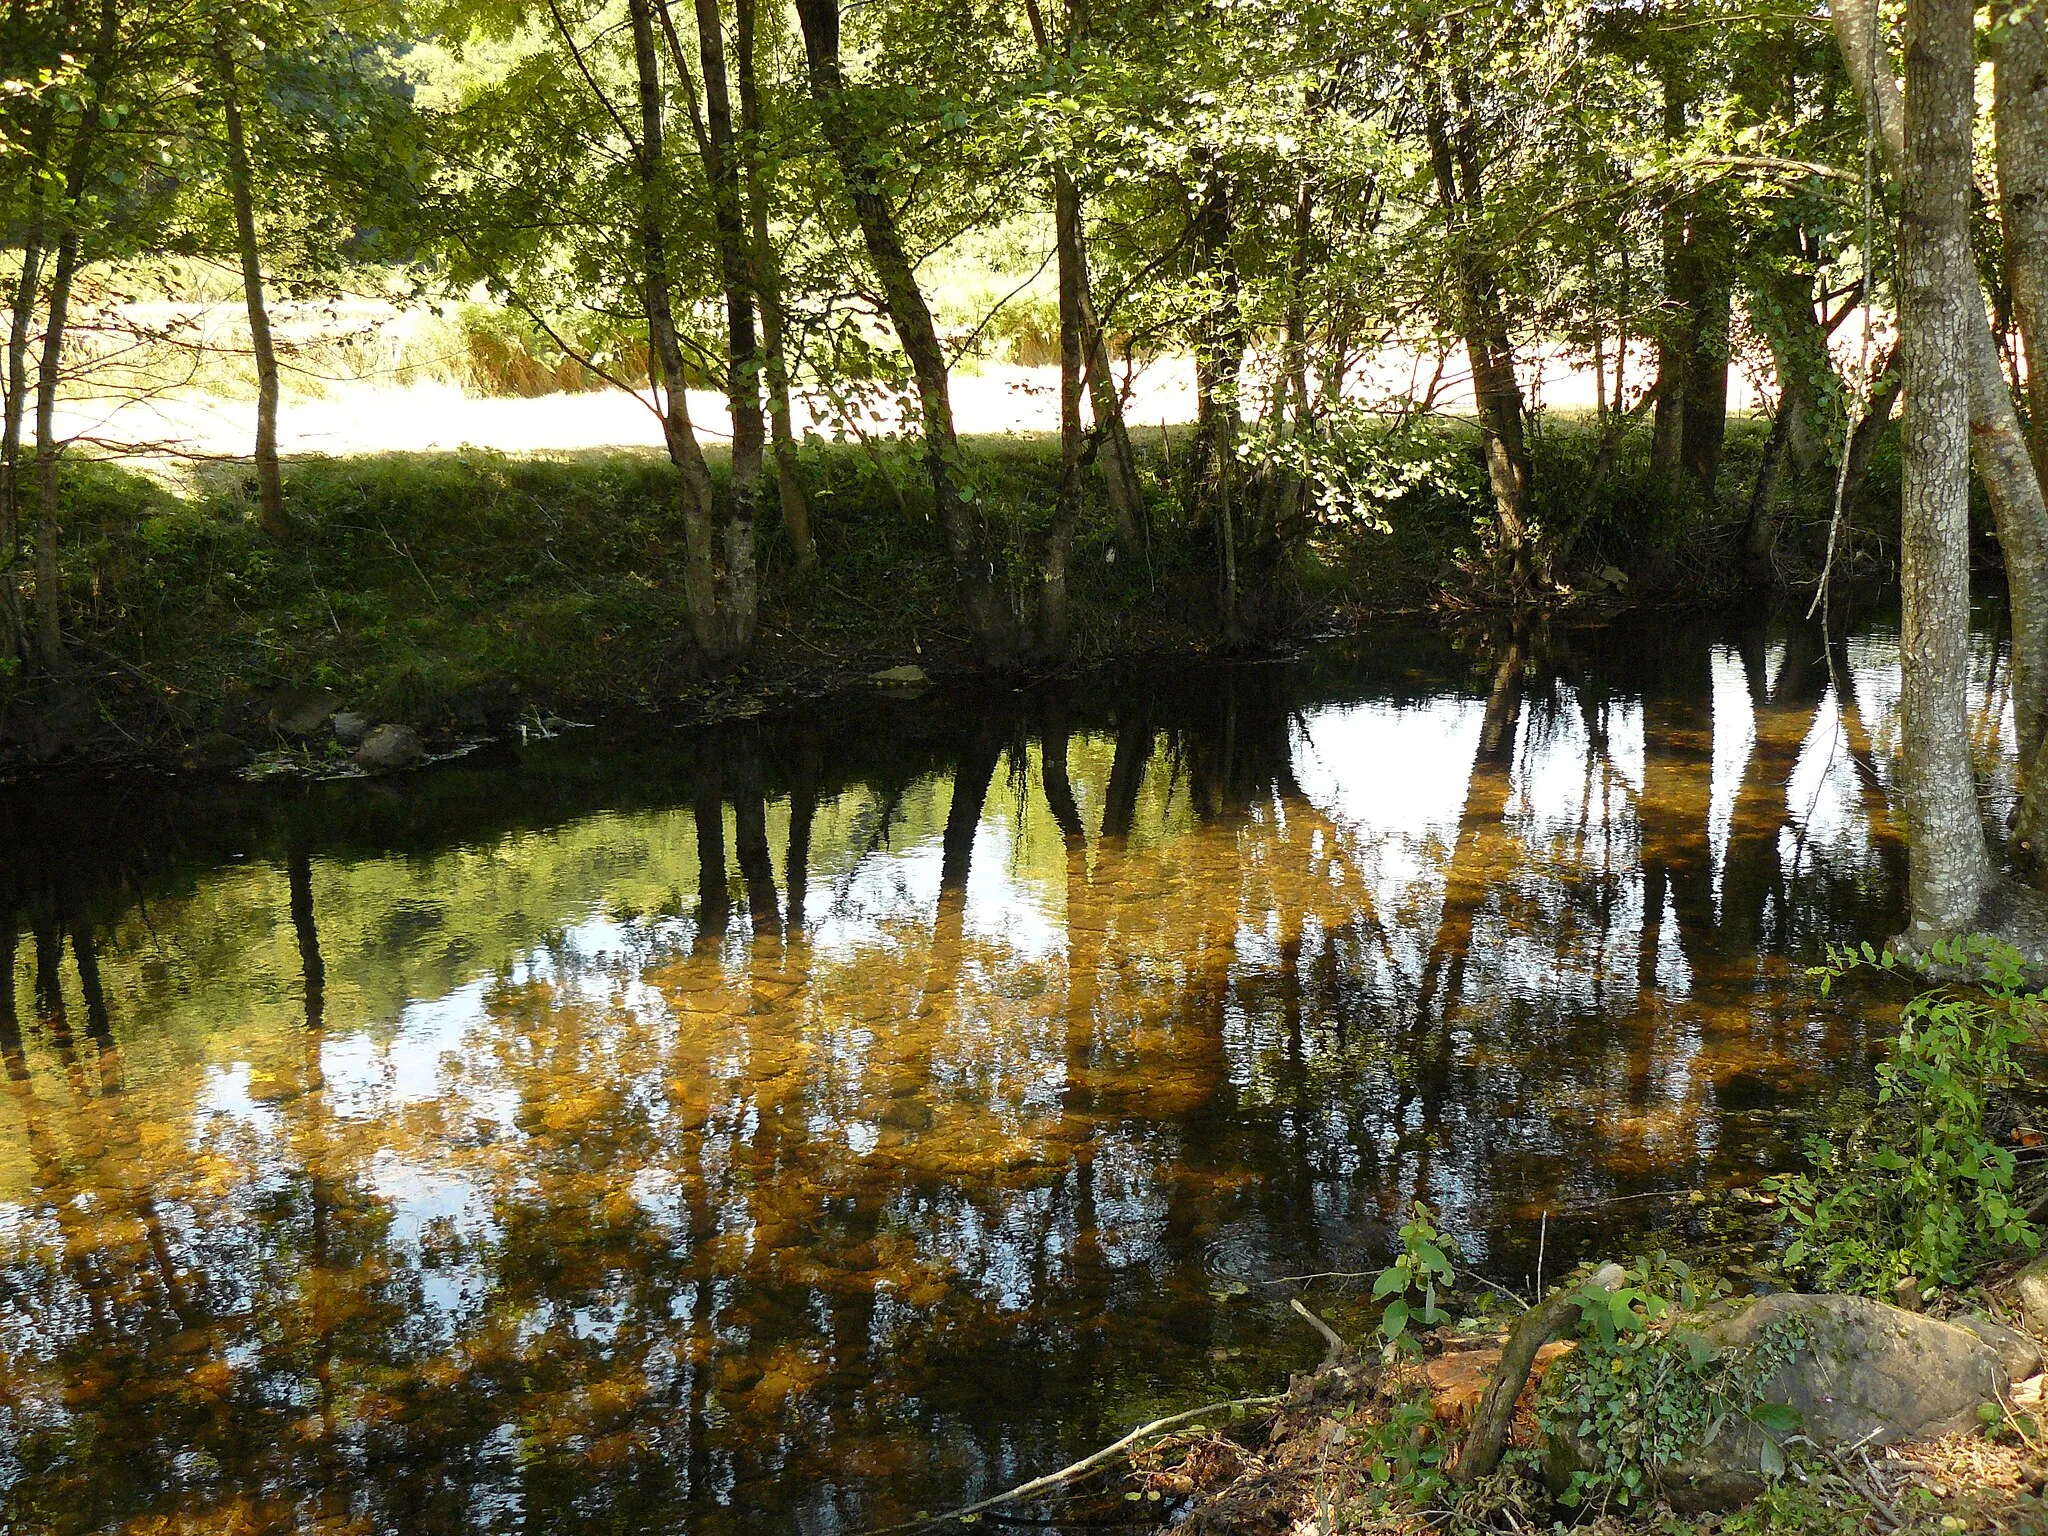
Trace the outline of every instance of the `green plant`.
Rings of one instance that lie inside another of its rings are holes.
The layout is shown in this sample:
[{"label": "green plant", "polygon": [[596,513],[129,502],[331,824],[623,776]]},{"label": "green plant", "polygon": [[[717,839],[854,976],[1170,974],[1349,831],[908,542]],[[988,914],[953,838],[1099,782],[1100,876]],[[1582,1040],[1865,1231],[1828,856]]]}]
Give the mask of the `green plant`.
[{"label": "green plant", "polygon": [[[1421,1200],[1414,1202],[1409,1220],[1400,1228],[1401,1253],[1376,1279],[1372,1293],[1374,1300],[1391,1298],[1381,1315],[1380,1330],[1390,1346],[1402,1339],[1412,1318],[1426,1325],[1434,1325],[1444,1316],[1437,1304],[1439,1288],[1450,1289],[1454,1275],[1449,1255],[1457,1250],[1454,1241],[1435,1227],[1433,1214]],[[1411,1298],[1419,1298],[1419,1313]]]},{"label": "green plant", "polygon": [[1572,1508],[1592,1500],[1630,1506],[1654,1495],[1660,1471],[1711,1439],[1733,1418],[1746,1417],[1765,1432],[1763,1471],[1773,1476],[1785,1469],[1779,1438],[1798,1430],[1797,1414],[1785,1405],[1762,1401],[1762,1387],[1800,1345],[1797,1325],[1775,1325],[1744,1349],[1722,1349],[1683,1318],[1726,1292],[1725,1283],[1699,1276],[1682,1262],[1658,1252],[1630,1266],[1623,1284],[1611,1292],[1586,1279],[1578,1292],[1581,1322],[1577,1348],[1551,1369],[1538,1402],[1538,1421],[1548,1439],[1574,1442],[1594,1465],[1575,1468],[1559,1498]]},{"label": "green plant", "polygon": [[1987,1111],[1993,1096],[2026,1080],[2014,1050],[2036,1036],[2041,993],[2027,990],[2023,963],[2016,950],[1980,935],[1936,944],[1925,957],[1901,957],[1889,950],[1830,948],[1828,964],[1814,970],[1825,996],[1835,982],[1859,968],[1930,975],[1936,967],[1962,971],[1970,981],[1943,981],[1913,997],[1902,1009],[1900,1027],[1877,1071],[1879,1088],[1874,1112],[1844,1134],[1808,1140],[1812,1170],[1767,1181],[1794,1236],[1783,1254],[1786,1267],[1828,1286],[1848,1286],[1883,1296],[1905,1276],[1955,1283],[2013,1246],[2035,1250],[2040,1239],[2014,1196],[2015,1157],[1987,1132]]}]

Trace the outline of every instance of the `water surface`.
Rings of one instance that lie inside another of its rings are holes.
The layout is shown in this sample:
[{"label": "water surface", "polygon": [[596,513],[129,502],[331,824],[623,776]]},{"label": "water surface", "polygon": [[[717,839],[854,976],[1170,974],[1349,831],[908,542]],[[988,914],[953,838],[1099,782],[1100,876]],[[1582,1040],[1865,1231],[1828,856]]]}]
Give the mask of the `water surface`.
[{"label": "water surface", "polygon": [[[1274,1383],[1319,1351],[1261,1278],[1378,1266],[1407,1202],[1428,1199],[1484,1274],[1525,1285],[1541,1220],[1553,1267],[1691,1217],[1681,1194],[1782,1166],[1829,1103],[1864,1083],[1882,1000],[1818,1000],[1802,972],[1827,941],[1884,936],[1900,921],[1903,857],[1890,817],[1897,638],[1880,622],[1828,650],[1802,625],[1761,619],[1715,626],[1661,621],[1477,641],[1406,631],[1263,665],[1134,669],[1082,685],[848,702],[700,733],[648,727],[572,734],[388,783],[6,792],[0,811],[0,1523],[17,1532],[850,1532],[1021,1481],[1158,1410]],[[2003,665],[1991,617],[1977,639],[1975,745],[1993,820],[2011,803]]]}]

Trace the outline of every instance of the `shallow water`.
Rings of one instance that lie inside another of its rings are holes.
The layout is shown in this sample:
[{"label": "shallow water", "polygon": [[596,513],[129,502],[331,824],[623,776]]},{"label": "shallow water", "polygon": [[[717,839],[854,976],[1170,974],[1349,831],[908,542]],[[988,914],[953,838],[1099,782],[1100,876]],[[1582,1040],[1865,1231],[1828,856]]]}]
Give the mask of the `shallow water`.
[{"label": "shallow water", "polygon": [[[1812,630],[1765,620],[1690,627],[1667,620],[1468,644],[1407,630],[1262,666],[1147,669],[1068,688],[849,702],[711,731],[578,732],[394,782],[0,795],[0,1055],[0,1524],[17,1531],[854,1531],[1021,1481],[1161,1410],[1268,1385],[1320,1352],[1262,1278],[1377,1267],[1407,1201],[1428,1199],[1484,1275],[1525,1287],[1542,1224],[1552,1273],[1643,1228],[1688,1228],[1686,1192],[1780,1167],[1838,1095],[1860,1089],[1885,1016],[1871,995],[1820,1001],[1802,972],[1827,941],[1883,936],[1899,923],[1904,860],[1887,812],[1896,700],[1896,632],[1869,623],[1827,657]],[[2003,667],[1990,614],[1977,639],[1975,745],[1993,818],[2010,803]]]}]

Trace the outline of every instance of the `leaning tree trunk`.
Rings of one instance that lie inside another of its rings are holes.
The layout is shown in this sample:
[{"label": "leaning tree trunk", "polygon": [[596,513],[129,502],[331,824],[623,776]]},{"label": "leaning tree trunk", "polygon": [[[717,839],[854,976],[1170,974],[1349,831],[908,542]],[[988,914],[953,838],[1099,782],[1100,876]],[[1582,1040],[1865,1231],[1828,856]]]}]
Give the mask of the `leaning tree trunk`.
[{"label": "leaning tree trunk", "polygon": [[928,307],[901,238],[894,209],[875,177],[880,150],[849,105],[840,52],[841,31],[838,0],[795,0],[805,42],[809,91],[819,110],[824,135],[839,164],[897,338],[909,360],[920,401],[927,465],[936,509],[973,635],[988,661],[1007,662],[1015,652],[1015,628],[998,587],[968,496],[963,494],[962,462],[950,399],[947,361]]},{"label": "leaning tree trunk", "polygon": [[1527,589],[1533,574],[1528,515],[1533,468],[1524,437],[1523,403],[1515,368],[1515,355],[1502,312],[1498,284],[1476,226],[1482,197],[1474,110],[1462,88],[1456,104],[1461,119],[1453,130],[1444,105],[1433,101],[1423,115],[1433,168],[1452,244],[1461,328],[1471,371],[1473,391],[1511,588],[1518,593]]},{"label": "leaning tree trunk", "polygon": [[[2048,508],[2011,395],[1980,289],[1974,287],[1966,338],[1971,446],[1975,464],[1991,501],[2007,577],[2013,629],[2012,676],[2018,758],[2025,783],[2014,834],[2021,846],[2038,846],[2048,826],[2048,774],[2037,761],[2048,722]],[[1832,25],[1849,74],[1863,94],[1876,120],[1887,167],[1902,181],[1905,156],[1904,110],[1898,82],[1884,53],[1873,0],[1831,0]]]},{"label": "leaning tree trunk", "polygon": [[2039,4],[2000,0],[1993,6],[1995,63],[1994,112],[2000,211],[2014,312],[2025,350],[2029,427],[2037,477],[2048,478],[2048,12]]},{"label": "leaning tree trunk", "polygon": [[282,541],[287,535],[277,443],[279,377],[265,297],[254,208],[253,180],[230,40],[225,28],[216,32],[213,47],[225,125],[227,170],[258,389],[254,460],[259,496],[259,524],[266,537]]},{"label": "leaning tree trunk", "polygon": [[764,120],[757,81],[756,0],[735,0],[736,45],[742,132],[745,140],[745,179],[753,261],[753,283],[760,311],[763,360],[768,388],[771,435],[781,513],[800,573],[815,569],[817,556],[793,426],[786,328],[778,256],[769,231],[770,179],[764,161]]},{"label": "leaning tree trunk", "polygon": [[724,659],[713,548],[714,493],[708,467],[688,417],[685,365],[673,314],[665,236],[661,217],[659,186],[663,139],[663,105],[649,0],[628,0],[642,131],[636,166],[641,186],[639,219],[645,301],[654,371],[660,374],[660,413],[668,455],[680,474],[685,550],[684,594],[693,637],[700,650],[715,662]]},{"label": "leaning tree trunk", "polygon": [[1905,379],[1901,730],[1904,755],[1904,802],[1911,855],[1911,941],[1917,948],[1972,926],[1992,875],[1968,751],[1967,701],[1969,618],[1970,327],[1982,310],[1969,232],[1973,106],[1973,6],[1970,0],[1910,0],[1906,14],[1903,182],[1899,256],[1899,307]]}]

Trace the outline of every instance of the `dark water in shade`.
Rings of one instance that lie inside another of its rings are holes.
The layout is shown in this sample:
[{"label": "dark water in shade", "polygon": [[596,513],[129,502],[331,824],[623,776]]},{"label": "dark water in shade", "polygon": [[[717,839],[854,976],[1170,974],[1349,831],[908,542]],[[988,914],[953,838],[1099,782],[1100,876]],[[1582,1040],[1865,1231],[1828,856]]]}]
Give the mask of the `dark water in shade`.
[{"label": "dark water in shade", "polygon": [[[1022,1480],[1160,1410],[1275,1383],[1319,1351],[1259,1277],[1378,1266],[1406,1201],[1429,1199],[1486,1274],[1521,1281],[1545,1210],[1552,1271],[1641,1227],[1693,1220],[1684,1201],[1618,1199],[1751,1177],[1790,1158],[1804,1127],[1863,1079],[1885,1016],[1874,997],[1819,1001],[1801,971],[1826,940],[1884,936],[1899,923],[1903,861],[1885,806],[1895,731],[1896,638],[1874,623],[1828,655],[1796,624],[1651,622],[1478,645],[1407,631],[1274,664],[1129,673],[1069,688],[847,703],[709,732],[578,733],[394,782],[0,796],[0,1048],[0,1526],[19,1532],[850,1532]],[[1993,818],[2009,803],[2003,665],[1989,615],[1977,644],[1975,742]]]}]

